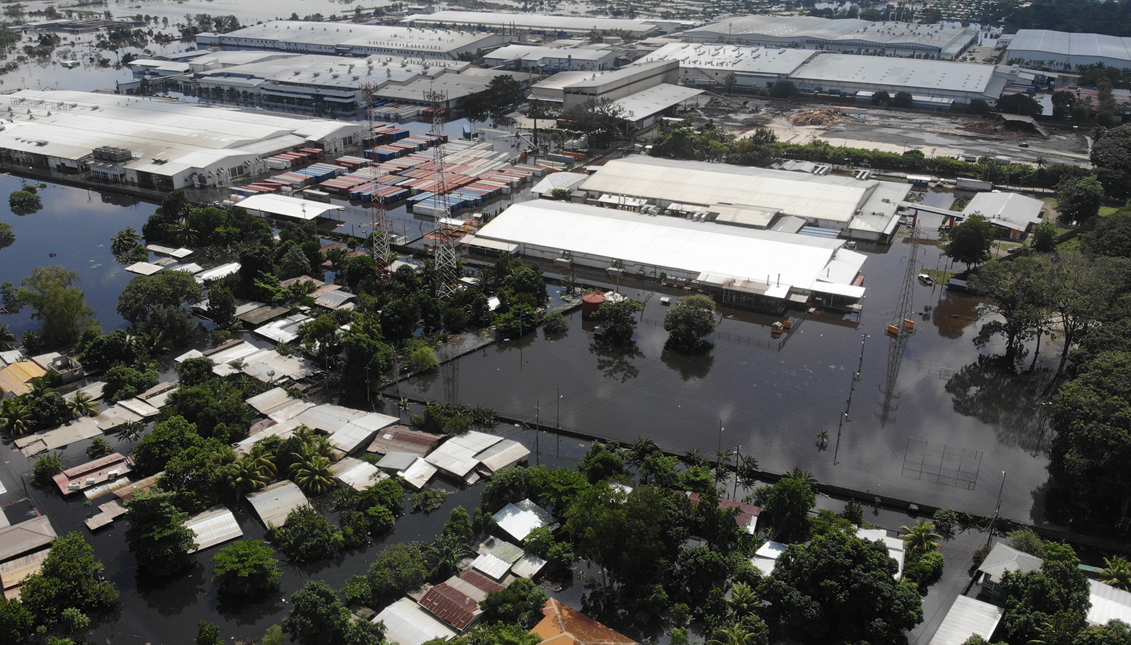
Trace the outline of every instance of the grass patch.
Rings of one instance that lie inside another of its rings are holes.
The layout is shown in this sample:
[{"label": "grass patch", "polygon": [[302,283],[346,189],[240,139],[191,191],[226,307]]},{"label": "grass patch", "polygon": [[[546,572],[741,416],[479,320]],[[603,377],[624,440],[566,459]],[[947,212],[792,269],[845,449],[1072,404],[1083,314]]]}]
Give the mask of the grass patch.
[{"label": "grass patch", "polygon": [[944,285],[948,283],[951,277],[958,275],[961,272],[953,271],[947,271],[936,269],[925,269],[920,273],[924,273],[930,276],[935,283]]},{"label": "grass patch", "polygon": [[1101,206],[1098,213],[1099,217],[1104,217],[1112,214],[1120,210],[1120,207],[1108,206]]}]

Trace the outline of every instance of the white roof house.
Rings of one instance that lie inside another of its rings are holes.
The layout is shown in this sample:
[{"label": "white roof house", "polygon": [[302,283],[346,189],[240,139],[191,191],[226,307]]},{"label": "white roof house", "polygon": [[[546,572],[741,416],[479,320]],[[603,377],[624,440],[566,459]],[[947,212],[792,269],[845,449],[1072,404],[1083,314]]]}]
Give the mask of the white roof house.
[{"label": "white roof house", "polygon": [[548,526],[556,529],[557,524],[549,513],[535,504],[530,499],[524,499],[517,503],[508,504],[494,515],[494,519],[502,530],[515,539],[518,543],[522,543],[534,529]]},{"label": "white roof house", "polygon": [[372,619],[374,623],[383,623],[386,631],[385,636],[389,641],[398,645],[419,645],[435,639],[448,639],[456,637],[456,632],[431,615],[410,598],[405,597],[398,600],[384,609]]},{"label": "white roof house", "polygon": [[930,645],[963,645],[973,634],[989,640],[1004,613],[1004,608],[961,595],[956,599],[930,642]]},{"label": "white roof house", "polygon": [[367,462],[347,457],[330,466],[330,470],[338,480],[356,490],[361,491],[389,477],[375,466]]},{"label": "white roof house", "polygon": [[476,467],[480,462],[475,456],[502,440],[502,437],[474,431],[470,431],[461,435],[450,438],[425,457],[425,460],[438,468],[459,478],[465,479]]},{"label": "white roof house", "polygon": [[431,479],[438,472],[437,468],[422,458],[413,456],[414,458],[410,465],[399,473],[405,483],[417,490],[422,489]]},{"label": "white roof house", "polygon": [[905,559],[905,546],[902,540],[896,537],[889,537],[885,529],[857,529],[857,536],[862,539],[869,541],[881,541],[887,548],[890,557],[897,563],[898,567],[897,571],[894,576],[897,580],[901,578]]},{"label": "white roof house", "polygon": [[1014,193],[1000,192],[979,192],[974,196],[963,210],[963,216],[968,217],[974,214],[980,214],[986,217],[993,226],[1013,232],[1016,237],[1023,237],[1031,228],[1041,222],[1044,203],[1043,201]]}]

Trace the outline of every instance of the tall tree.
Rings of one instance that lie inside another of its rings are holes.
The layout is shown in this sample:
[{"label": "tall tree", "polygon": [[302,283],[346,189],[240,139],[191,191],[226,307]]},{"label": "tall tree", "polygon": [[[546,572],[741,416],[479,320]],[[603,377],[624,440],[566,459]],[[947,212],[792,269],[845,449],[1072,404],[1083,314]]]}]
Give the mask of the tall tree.
[{"label": "tall tree", "polygon": [[384,633],[382,627],[362,619],[355,619],[330,587],[323,581],[308,581],[304,587],[293,595],[290,604],[292,609],[283,622],[284,631],[301,645],[382,645]]},{"label": "tall tree", "polygon": [[61,619],[64,609],[73,608],[88,614],[109,609],[117,599],[118,591],[112,582],[103,579],[103,564],[95,558],[93,549],[80,534],[72,532],[55,540],[39,572],[25,579],[21,588],[20,602],[34,616],[37,623],[43,625],[51,625]]},{"label": "tall tree", "polygon": [[816,536],[809,545],[793,545],[778,559],[772,576],[764,578],[759,591],[769,605],[767,613],[770,623],[777,622],[789,634],[807,643],[841,642],[877,645],[903,645],[907,642],[905,632],[921,622],[923,615],[920,594],[910,586],[894,580],[898,565],[889,556],[885,547],[838,531]]},{"label": "tall tree", "polygon": [[22,287],[17,293],[18,302],[34,308],[33,318],[43,321],[38,338],[46,346],[66,345],[76,341],[83,331],[97,325],[93,309],[87,305],[84,293],[74,285],[80,281],[78,274],[61,266],[48,267],[36,267],[30,275],[22,280]]},{"label": "tall tree", "polygon": [[678,348],[691,348],[701,342],[703,337],[713,332],[719,323],[715,313],[715,304],[713,299],[706,295],[698,294],[681,298],[678,302],[665,317],[663,324],[664,330],[669,332],[669,343]]},{"label": "tall tree", "polygon": [[984,347],[992,337],[1000,334],[1006,338],[1006,358],[1011,359],[1018,355],[1024,343],[1045,325],[1050,313],[1050,303],[1046,272],[1046,264],[1037,258],[1025,257],[1009,262],[994,262],[984,265],[972,276],[970,283],[975,291],[990,301],[978,306],[978,317],[985,320],[974,341],[979,347]]},{"label": "tall tree", "polygon": [[127,517],[126,541],[138,564],[139,572],[154,577],[164,577],[183,571],[191,562],[188,553],[196,546],[194,533],[184,525],[189,515],[179,509],[175,503],[176,493],[152,492],[137,495],[126,504],[128,510]]},{"label": "tall tree", "polygon": [[967,267],[980,264],[989,259],[991,246],[994,235],[993,228],[987,219],[980,213],[974,213],[967,220],[954,227],[950,235],[950,241],[943,250],[945,254],[956,261],[964,263]]},{"label": "tall tree", "polygon": [[765,506],[778,540],[787,543],[803,541],[808,538],[809,529],[808,514],[816,502],[815,489],[805,477],[791,475],[781,479],[772,487]]},{"label": "tall tree", "polygon": [[182,342],[195,327],[197,323],[186,307],[201,301],[202,289],[190,273],[179,271],[163,271],[151,276],[138,276],[132,279],[119,297],[117,311],[126,320],[136,325],[160,330],[169,337],[174,344]]},{"label": "tall tree", "polygon": [[1047,272],[1050,301],[1050,307],[1060,323],[1063,344],[1058,374],[1063,372],[1069,353],[1081,336],[1100,320],[1109,306],[1117,285],[1121,280],[1121,266],[1106,260],[1094,261],[1077,252],[1059,253],[1050,260]]},{"label": "tall tree", "polygon": [[1057,188],[1058,209],[1064,219],[1070,222],[1084,222],[1097,216],[1104,197],[1104,188],[1094,176],[1087,176],[1082,178],[1063,181]]}]

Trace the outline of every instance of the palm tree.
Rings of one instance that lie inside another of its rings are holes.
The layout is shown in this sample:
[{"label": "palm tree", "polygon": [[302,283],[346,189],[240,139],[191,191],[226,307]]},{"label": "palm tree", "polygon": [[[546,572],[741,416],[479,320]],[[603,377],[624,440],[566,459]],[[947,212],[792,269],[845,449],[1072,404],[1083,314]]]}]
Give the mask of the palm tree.
[{"label": "palm tree", "polygon": [[77,391],[69,403],[69,409],[75,417],[84,417],[89,415],[100,416],[97,407],[97,403],[88,393],[81,391]]},{"label": "palm tree", "polygon": [[823,445],[827,444],[829,437],[829,432],[826,430],[822,430],[818,435],[819,442]]},{"label": "palm tree", "polygon": [[428,547],[427,552],[431,568],[430,577],[437,579],[445,578],[458,570],[459,563],[464,559],[473,555],[471,548],[457,536],[450,534],[440,536],[433,544]]},{"label": "palm tree", "polygon": [[19,401],[15,399],[8,399],[3,401],[2,407],[0,407],[0,422],[2,422],[4,434],[11,437],[18,437],[24,435],[30,430],[31,414],[29,409]]},{"label": "palm tree", "polygon": [[321,495],[331,490],[335,485],[335,479],[329,468],[330,463],[329,459],[318,454],[304,453],[291,467],[292,480],[306,493],[316,495]]},{"label": "palm tree", "polygon": [[245,456],[257,470],[273,479],[277,474],[277,466],[275,462],[275,456],[267,450],[266,446],[258,443],[253,445],[249,451]]},{"label": "palm tree", "polygon": [[805,482],[810,488],[815,489],[818,483],[815,477],[808,471],[801,470],[800,468],[796,468],[786,473],[786,478],[799,479]]},{"label": "palm tree", "polygon": [[255,459],[245,454],[234,463],[229,479],[229,483],[237,496],[242,495],[247,492],[263,489],[270,482],[271,477],[258,467]]},{"label": "palm tree", "polygon": [[140,237],[137,232],[133,227],[128,227],[116,234],[112,239],[111,248],[112,252],[116,257],[130,252],[140,244]]},{"label": "palm tree", "polygon": [[753,632],[747,630],[740,624],[735,624],[728,627],[720,628],[716,633],[716,637],[708,641],[706,645],[748,645],[755,635]]},{"label": "palm tree", "polygon": [[1121,556],[1114,556],[1112,559],[1104,558],[1105,566],[1101,573],[1100,582],[1113,586],[1126,591],[1131,591],[1131,562]]},{"label": "palm tree", "polygon": [[632,447],[629,457],[629,460],[634,466],[639,467],[643,464],[646,457],[652,453],[659,450],[659,448],[655,441],[649,437],[639,436],[637,440]]},{"label": "palm tree", "polygon": [[173,239],[179,244],[186,247],[191,247],[196,245],[199,240],[199,233],[187,222],[182,221],[172,225],[169,228],[169,232]]},{"label": "palm tree", "polygon": [[736,582],[733,586],[731,592],[731,598],[727,601],[733,613],[740,619],[753,612],[760,606],[760,601],[757,594],[751,586],[741,582]]},{"label": "palm tree", "polygon": [[119,441],[132,441],[141,438],[146,428],[144,423],[136,421],[130,421],[124,423],[117,428],[117,436]]},{"label": "palm tree", "polygon": [[939,542],[944,538],[935,532],[934,524],[920,519],[912,528],[901,526],[902,534],[898,536],[903,542],[908,551],[912,553],[925,553],[942,548]]},{"label": "palm tree", "polygon": [[8,324],[0,325],[0,351],[5,351],[15,349],[17,341],[17,336],[10,330],[10,326]]}]

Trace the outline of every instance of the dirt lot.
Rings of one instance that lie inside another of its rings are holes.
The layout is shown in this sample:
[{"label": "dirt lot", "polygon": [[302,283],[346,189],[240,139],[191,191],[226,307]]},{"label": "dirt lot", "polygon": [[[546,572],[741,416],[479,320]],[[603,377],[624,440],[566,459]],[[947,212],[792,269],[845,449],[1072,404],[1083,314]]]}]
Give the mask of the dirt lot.
[{"label": "dirt lot", "polygon": [[742,135],[760,127],[770,127],[782,141],[802,143],[818,138],[833,144],[901,152],[911,149],[919,149],[929,156],[966,154],[983,155],[993,153],[1016,161],[1033,163],[1042,155],[1047,162],[1090,165],[1087,159],[1088,144],[1084,134],[1052,129],[1049,136],[1002,131],[988,122],[973,117],[949,116],[874,108],[843,108],[848,115],[829,125],[796,125],[790,120],[810,110],[831,108],[824,104],[787,104],[737,96],[733,104],[717,99],[698,111],[702,117],[713,119],[716,124]]}]

